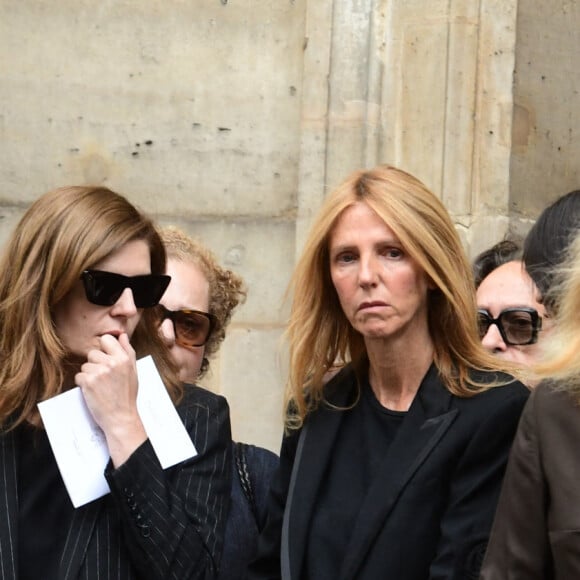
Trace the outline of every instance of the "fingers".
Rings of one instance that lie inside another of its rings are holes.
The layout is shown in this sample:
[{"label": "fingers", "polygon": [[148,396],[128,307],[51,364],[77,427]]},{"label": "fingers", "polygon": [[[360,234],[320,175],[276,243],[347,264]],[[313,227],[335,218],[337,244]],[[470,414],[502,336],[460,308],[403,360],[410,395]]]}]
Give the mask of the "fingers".
[{"label": "fingers", "polygon": [[146,439],[146,434],[139,416],[136,404],[138,389],[138,380],[136,366],[135,353],[129,342],[127,334],[121,334],[118,339],[111,335],[103,335],[100,339],[99,348],[90,351],[85,362],[75,376],[75,382],[82,390],[85,402],[94,419],[104,432],[112,459],[115,465],[119,465],[136,447]]},{"label": "fingers", "polygon": [[134,355],[134,350],[132,347],[127,333],[122,333],[117,339],[113,335],[105,334],[100,337],[100,343],[101,351],[111,355],[120,354],[124,352],[128,354]]},{"label": "fingers", "polygon": [[119,340],[118,343],[125,351],[125,352],[134,354],[134,350],[130,342],[129,337],[127,333],[123,333],[119,336]]},{"label": "fingers", "polygon": [[99,364],[106,364],[111,359],[136,361],[136,357],[135,352],[131,345],[127,333],[122,333],[118,339],[111,335],[104,335],[100,337],[100,349],[94,349],[90,351],[87,356],[87,362],[91,362]]},{"label": "fingers", "polygon": [[80,386],[86,386],[90,383],[94,383],[107,378],[112,378],[116,376],[119,378],[134,374],[130,371],[135,371],[136,357],[135,352],[131,345],[127,333],[120,334],[118,341],[113,335],[104,335],[100,337],[100,349],[94,349],[90,351],[87,356],[87,361],[81,366],[80,371],[75,377],[76,384]]}]

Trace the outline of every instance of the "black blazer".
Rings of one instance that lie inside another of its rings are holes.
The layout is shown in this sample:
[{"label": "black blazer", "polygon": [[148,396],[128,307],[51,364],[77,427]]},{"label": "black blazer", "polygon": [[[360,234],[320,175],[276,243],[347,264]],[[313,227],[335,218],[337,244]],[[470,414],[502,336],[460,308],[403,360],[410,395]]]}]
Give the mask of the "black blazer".
[{"label": "black blazer", "polygon": [[[471,398],[454,397],[443,385],[433,365],[425,378],[396,436],[362,505],[346,550],[338,580],[369,580],[391,578],[398,580],[466,580],[477,577],[491,525],[509,450],[529,390],[518,382],[485,391]],[[283,439],[279,468],[271,487],[268,521],[259,542],[258,557],[249,568],[249,578],[253,580],[276,579],[297,580],[301,578],[311,515],[341,421],[346,412],[323,405],[308,417],[301,432],[293,434]],[[348,366],[328,384],[326,398],[335,405],[342,406],[351,401],[356,387],[354,372]],[[493,380],[495,376],[481,375],[481,380]],[[308,547],[316,554],[317,545]]]},{"label": "black blazer", "polygon": [[[149,441],[140,446],[122,466],[115,470],[108,467],[105,473],[112,493],[75,510],[61,559],[59,579],[97,579],[104,580],[153,579],[206,579],[215,577],[222,548],[224,528],[229,502],[231,475],[231,438],[228,406],[225,399],[196,387],[185,385],[185,397],[177,409],[198,451],[197,457],[163,471]],[[0,579],[18,580],[18,439],[12,431],[0,435]]]}]

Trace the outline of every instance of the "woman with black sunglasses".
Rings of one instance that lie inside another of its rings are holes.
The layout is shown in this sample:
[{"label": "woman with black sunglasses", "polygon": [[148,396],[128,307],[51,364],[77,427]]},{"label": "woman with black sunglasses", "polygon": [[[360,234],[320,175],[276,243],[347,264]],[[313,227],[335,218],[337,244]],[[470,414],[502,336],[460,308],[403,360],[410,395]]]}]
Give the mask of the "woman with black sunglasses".
[{"label": "woman with black sunglasses", "polygon": [[[224,399],[197,388],[183,385],[175,374],[174,367],[162,342],[156,338],[153,310],[170,281],[164,273],[166,259],[164,247],[152,223],[121,196],[103,187],[68,187],[46,193],[29,208],[10,239],[0,263],[0,482],[0,577],[7,580],[35,578],[167,579],[214,578],[219,564],[230,489],[231,442],[228,407]],[[111,458],[104,472],[111,493],[75,509],[69,500],[37,408],[37,404],[78,385],[90,414],[102,431]],[[138,389],[136,357],[151,353],[197,451],[196,457],[163,470],[146,433],[135,403]]]},{"label": "woman with black sunglasses", "polygon": [[546,316],[546,309],[540,301],[538,289],[527,272],[521,258],[521,251],[518,244],[504,240],[477,256],[473,266],[477,289],[478,327],[483,346],[499,358],[523,367],[528,367],[538,360],[541,353],[541,343],[551,326],[550,321]]},{"label": "woman with black sunglasses", "polygon": [[580,485],[580,357],[580,190],[575,190],[561,197],[543,211],[525,240],[524,260],[526,268],[541,293],[542,302],[553,317],[553,328],[540,363],[534,367],[538,379],[543,379],[532,393],[524,409],[514,441],[482,571],[481,580],[509,580],[513,579],[564,580],[580,578]]},{"label": "woman with black sunglasses", "polygon": [[508,580],[512,579],[565,580],[580,578],[580,544],[578,537],[580,526],[580,454],[580,311],[580,235],[571,245],[569,261],[550,273],[551,295],[556,310],[553,334],[547,342],[545,357],[535,369],[543,380],[533,392],[524,409],[514,442],[482,571],[481,580]]},{"label": "woman with black sunglasses", "polygon": [[[175,227],[163,228],[160,233],[167,252],[167,273],[171,275],[171,282],[160,303],[154,310],[159,324],[159,330],[174,360],[178,365],[181,379],[186,382],[197,383],[205,374],[209,366],[209,358],[216,354],[223,340],[234,310],[246,297],[243,281],[237,274],[220,266],[215,256],[204,246]],[[253,445],[237,442],[233,446],[234,459],[230,511],[227,520],[221,569],[218,576],[219,580],[240,580],[245,578],[246,567],[255,554],[259,534],[265,525],[267,493],[272,475],[278,464],[278,457],[267,449]]]}]

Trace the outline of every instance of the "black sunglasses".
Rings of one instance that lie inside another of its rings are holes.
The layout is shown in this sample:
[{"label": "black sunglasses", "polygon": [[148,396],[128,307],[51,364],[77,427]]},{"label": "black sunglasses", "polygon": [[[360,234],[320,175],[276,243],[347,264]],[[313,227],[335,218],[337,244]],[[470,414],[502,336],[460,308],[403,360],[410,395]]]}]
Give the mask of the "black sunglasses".
[{"label": "black sunglasses", "polygon": [[536,343],[538,339],[538,333],[542,327],[542,319],[535,309],[522,307],[520,308],[509,308],[501,311],[497,318],[493,318],[486,309],[478,309],[478,322],[480,339],[484,337],[492,324],[496,325],[505,344],[508,345],[528,345]]},{"label": "black sunglasses", "polygon": [[130,277],[115,273],[97,270],[84,270],[81,276],[87,299],[91,303],[102,306],[110,306],[116,303],[125,289],[130,288],[132,292],[136,308],[147,308],[157,305],[172,278],[168,275],[152,274],[142,275]]},{"label": "black sunglasses", "polygon": [[202,346],[206,343],[215,327],[217,320],[213,315],[201,311],[185,309],[171,311],[160,304],[153,310],[159,325],[166,319],[172,320],[175,336],[175,342],[181,346],[186,348],[190,348]]}]

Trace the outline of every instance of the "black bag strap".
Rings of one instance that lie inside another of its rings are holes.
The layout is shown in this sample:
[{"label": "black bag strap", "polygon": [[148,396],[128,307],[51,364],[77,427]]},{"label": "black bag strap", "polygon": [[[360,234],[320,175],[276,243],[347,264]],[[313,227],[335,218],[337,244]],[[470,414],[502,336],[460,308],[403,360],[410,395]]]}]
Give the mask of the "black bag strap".
[{"label": "black bag strap", "polygon": [[254,493],[250,477],[248,466],[246,453],[247,445],[237,441],[234,445],[234,457],[236,466],[242,489],[247,500],[258,528],[260,527],[259,520],[259,516]]}]

